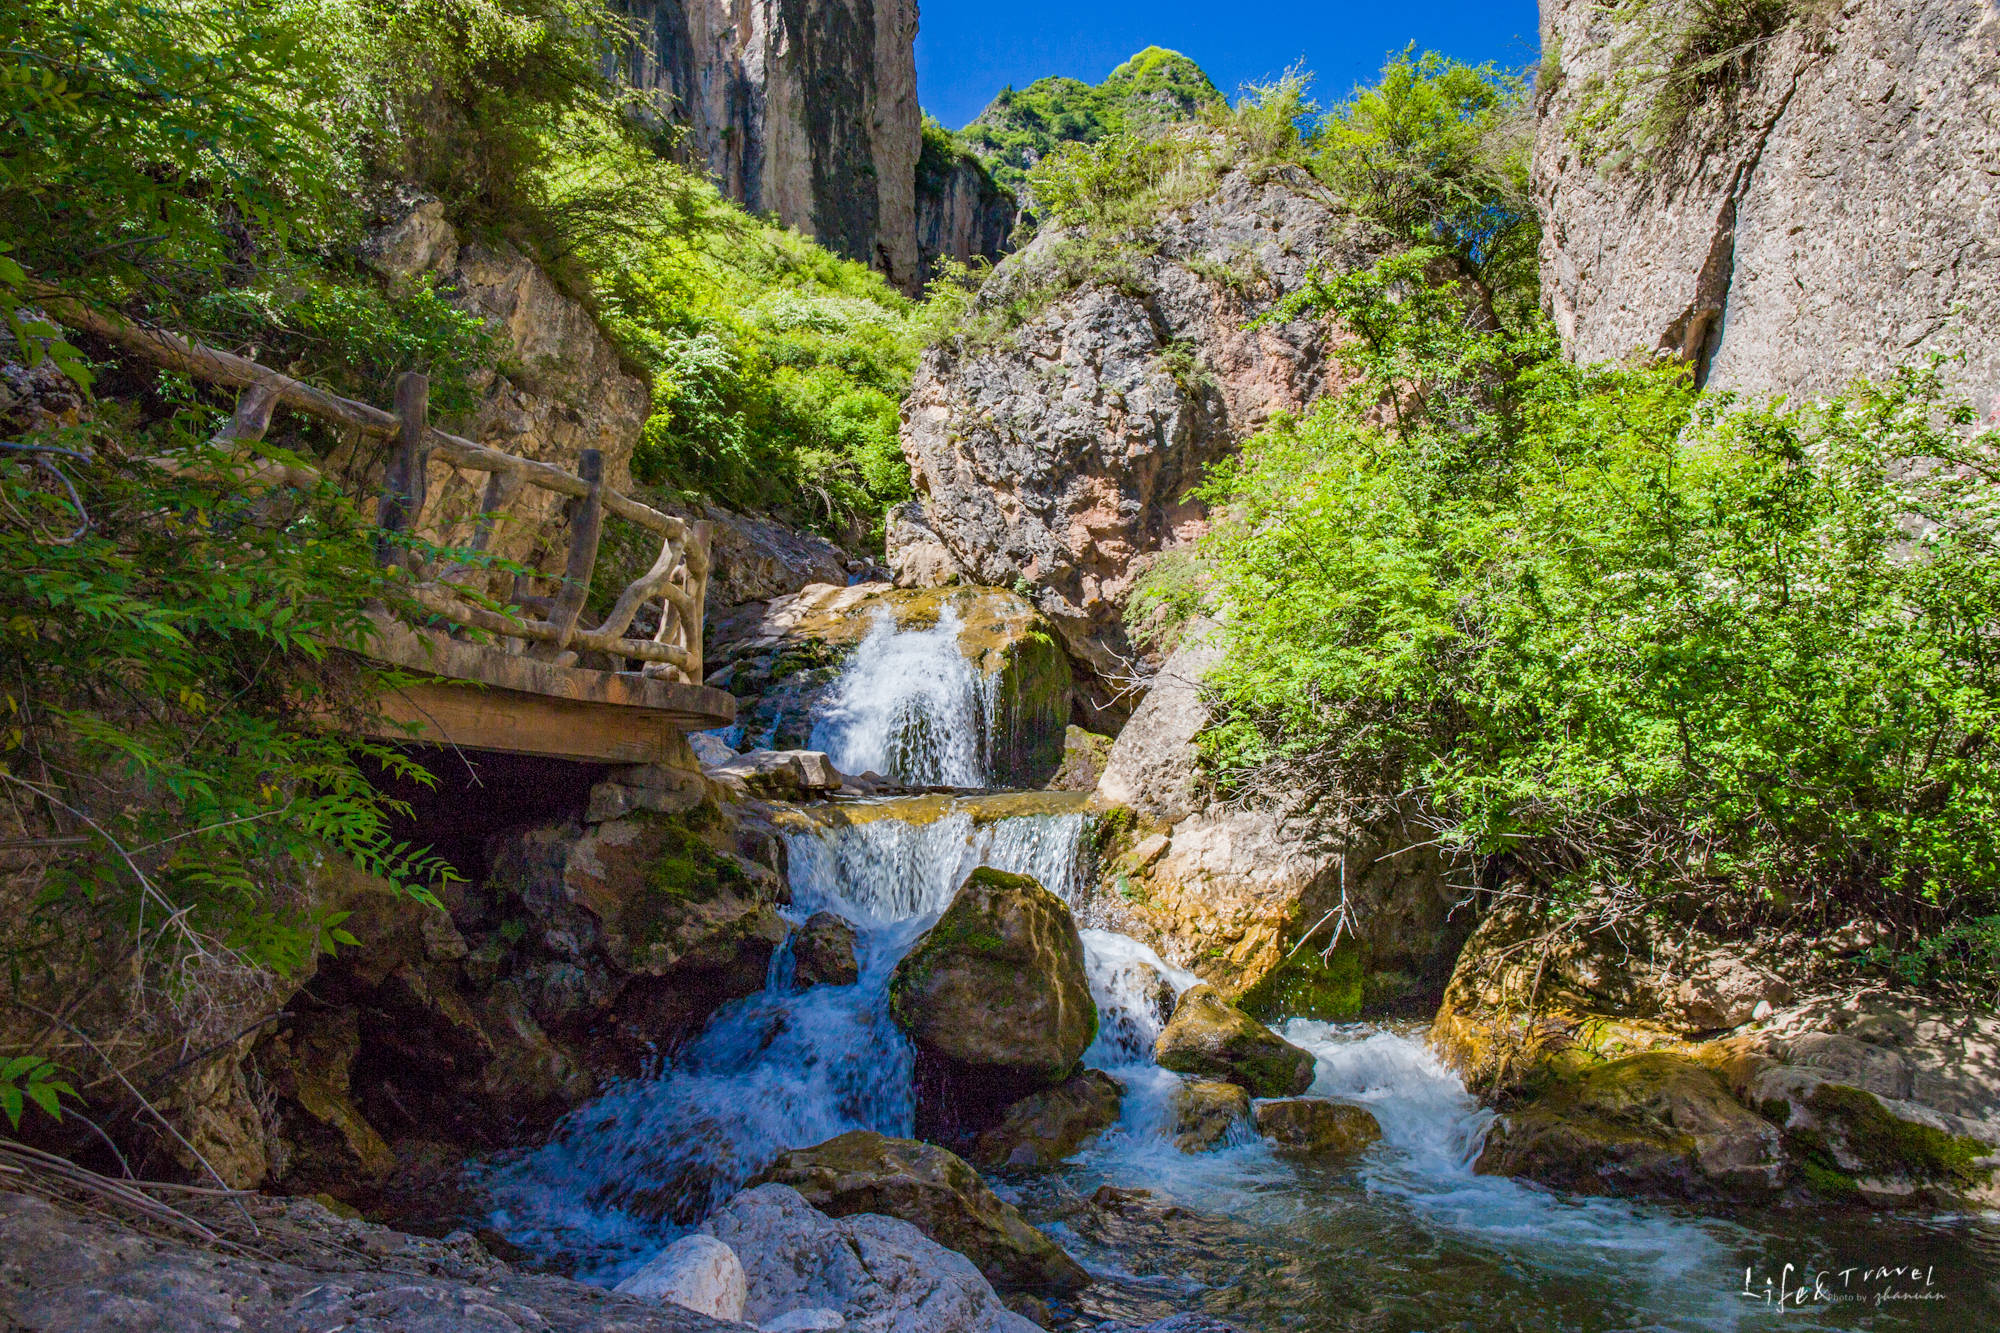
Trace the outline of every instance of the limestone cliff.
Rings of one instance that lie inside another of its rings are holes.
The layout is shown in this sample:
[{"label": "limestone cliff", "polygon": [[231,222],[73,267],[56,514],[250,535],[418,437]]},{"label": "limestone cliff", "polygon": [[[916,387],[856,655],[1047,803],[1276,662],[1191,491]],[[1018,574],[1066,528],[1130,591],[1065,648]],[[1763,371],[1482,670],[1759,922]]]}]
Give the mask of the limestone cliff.
[{"label": "limestone cliff", "polygon": [[[1688,63],[1706,39],[1689,7],[1660,6],[1623,20],[1590,0],[1542,0],[1543,82],[1533,177],[1545,223],[1542,261],[1545,296],[1573,356],[1604,360],[1658,347],[1689,357],[1714,388],[1814,396],[1930,352],[1965,354],[1947,378],[1985,411],[2000,381],[2000,15],[1989,0],[1866,0],[1767,7],[1773,21],[1720,68],[1679,81],[1629,77],[1629,72]],[[1674,89],[1675,108],[1660,105],[1661,87]]]},{"label": "limestone cliff", "polygon": [[920,285],[915,188],[920,129],[913,42],[917,24],[916,0],[619,0],[645,38],[624,56],[624,75],[634,86],[654,94],[688,133],[687,152],[731,197],[753,212],[768,212],[839,253],[872,265],[908,291]]},{"label": "limestone cliff", "polygon": [[1169,214],[1113,252],[1100,240],[1050,228],[1000,266],[982,291],[974,321],[1013,309],[1040,309],[1017,328],[986,341],[954,340],[928,353],[906,402],[902,443],[923,503],[891,526],[890,564],[905,585],[941,581],[961,570],[978,583],[1004,587],[1025,579],[1074,658],[1096,679],[1085,683],[1087,707],[1114,720],[1124,711],[1111,681],[1133,670],[1121,613],[1137,576],[1163,550],[1188,543],[1206,528],[1203,507],[1187,496],[1207,469],[1278,410],[1297,411],[1316,398],[1326,384],[1328,330],[1313,317],[1245,326],[1305,283],[1313,264],[1335,269],[1363,264],[1371,248],[1362,228],[1300,172],[1238,170],[1201,201]]},{"label": "limestone cliff", "polygon": [[1008,251],[1020,207],[1012,194],[996,183],[983,162],[934,126],[926,128],[916,177],[916,210],[918,245],[923,274],[927,279],[934,274],[940,258],[968,264],[978,259],[996,263]]}]

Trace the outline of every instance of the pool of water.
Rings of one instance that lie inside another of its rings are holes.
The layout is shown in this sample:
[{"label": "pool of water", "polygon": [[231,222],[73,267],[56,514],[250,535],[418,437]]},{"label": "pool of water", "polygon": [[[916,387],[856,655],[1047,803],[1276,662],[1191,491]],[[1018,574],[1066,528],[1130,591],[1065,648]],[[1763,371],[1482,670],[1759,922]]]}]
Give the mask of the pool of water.
[{"label": "pool of water", "polygon": [[1294,1164],[1250,1138],[1213,1154],[1177,1152],[1160,1132],[1170,1075],[1136,1063],[1112,1068],[1129,1089],[1123,1120],[1092,1149],[1059,1172],[1006,1184],[1029,1217],[1056,1235],[1098,1278],[1079,1300],[1079,1328],[1103,1319],[1144,1320],[1191,1308],[1213,1314],[1254,1333],[1282,1330],[1435,1330],[2000,1329],[2000,1217],[1928,1218],[1774,1210],[1719,1213],[1559,1194],[1514,1180],[1474,1175],[1470,1165],[1489,1117],[1422,1043],[1422,1028],[1291,1022],[1285,1033],[1319,1057],[1312,1094],[1361,1104],[1377,1115],[1385,1137],[1352,1163],[1321,1167]]}]

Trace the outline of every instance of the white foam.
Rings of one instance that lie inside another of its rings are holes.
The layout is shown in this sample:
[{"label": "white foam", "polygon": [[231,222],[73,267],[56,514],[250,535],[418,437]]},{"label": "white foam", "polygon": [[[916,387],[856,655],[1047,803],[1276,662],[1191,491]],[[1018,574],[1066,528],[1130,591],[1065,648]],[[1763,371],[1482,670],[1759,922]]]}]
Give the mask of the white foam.
[{"label": "white foam", "polygon": [[991,721],[991,685],[969,662],[957,643],[962,623],[956,609],[947,605],[931,629],[899,629],[890,615],[881,612],[816,710],[809,747],[826,752],[838,770],[856,774],[872,772],[910,784],[982,787],[990,783],[986,740]]}]

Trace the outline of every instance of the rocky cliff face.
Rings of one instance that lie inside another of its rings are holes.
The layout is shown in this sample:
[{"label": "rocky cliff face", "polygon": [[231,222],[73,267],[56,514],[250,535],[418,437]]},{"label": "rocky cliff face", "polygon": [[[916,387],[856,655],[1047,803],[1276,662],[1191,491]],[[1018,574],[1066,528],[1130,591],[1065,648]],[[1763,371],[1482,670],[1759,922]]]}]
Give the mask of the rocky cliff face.
[{"label": "rocky cliff face", "polygon": [[961,572],[976,582],[1005,587],[1023,579],[1094,683],[1086,682],[1086,706],[1115,720],[1124,710],[1110,681],[1132,671],[1122,612],[1135,579],[1160,552],[1186,543],[1205,530],[1205,510],[1186,494],[1215,462],[1278,410],[1299,411],[1326,387],[1328,330],[1314,318],[1244,326],[1304,283],[1312,265],[1361,264],[1368,250],[1361,228],[1299,173],[1237,171],[1203,201],[1167,216],[1120,253],[1084,269],[1080,282],[1059,277],[1078,261],[1079,237],[1051,229],[1001,265],[980,296],[982,310],[1041,302],[1040,314],[989,344],[948,343],[927,355],[906,404],[902,444],[923,502],[892,525],[890,561],[904,584],[939,582]]},{"label": "rocky cliff face", "polygon": [[646,39],[626,54],[624,74],[635,86],[661,96],[689,133],[688,152],[731,197],[753,212],[769,212],[839,253],[872,265],[908,291],[920,285],[915,186],[920,130],[913,43],[917,25],[916,0],[621,0]]},{"label": "rocky cliff face", "polygon": [[[1588,0],[1542,0],[1542,40],[1555,76],[1545,73],[1533,178],[1544,218],[1543,289],[1567,345],[1579,359],[1608,359],[1657,348],[1687,356],[1714,387],[1807,396],[1837,391],[1853,378],[1936,352],[1965,354],[1947,377],[1984,412],[2000,385],[2000,192],[1994,186],[2000,122],[2000,19],[1989,0],[1851,0],[1834,6],[1793,4],[1782,27],[1694,90],[1694,107],[1663,143],[1620,163],[1634,125],[1672,123],[1651,111],[1657,80],[1606,101],[1619,69],[1653,58],[1695,30],[1689,9],[1648,6],[1642,21],[1667,24],[1651,39]],[[1582,122],[1608,106],[1620,113],[1610,128],[1585,129]]]},{"label": "rocky cliff face", "polygon": [[918,163],[915,200],[918,249],[924,278],[934,276],[940,258],[967,264],[980,259],[995,264],[1007,252],[1020,207],[1012,194],[994,182],[986,167],[973,155],[959,148],[945,136],[927,129]]}]

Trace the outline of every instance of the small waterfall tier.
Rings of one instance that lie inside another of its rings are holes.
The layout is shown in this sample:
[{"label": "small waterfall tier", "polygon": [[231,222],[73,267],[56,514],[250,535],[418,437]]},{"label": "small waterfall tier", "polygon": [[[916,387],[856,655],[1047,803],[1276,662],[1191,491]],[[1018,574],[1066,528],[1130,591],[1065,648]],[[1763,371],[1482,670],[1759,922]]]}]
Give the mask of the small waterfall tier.
[{"label": "small waterfall tier", "polygon": [[532,1253],[576,1261],[586,1279],[615,1282],[789,1148],[807,1146],[858,1128],[907,1137],[914,1131],[914,1056],[888,1015],[887,988],[894,966],[935,919],[970,870],[982,864],[1033,876],[1064,896],[1081,886],[1089,822],[1081,794],[1024,794],[848,803],[782,811],[794,900],[786,915],[798,924],[821,909],[836,911],[855,925],[859,977],[852,985],[793,986],[788,950],[780,949],[763,992],[725,1006],[659,1077],[622,1084],[571,1115],[544,1148],[487,1167],[477,1175],[498,1229]]},{"label": "small waterfall tier", "polygon": [[892,616],[882,612],[819,704],[809,747],[824,751],[841,771],[855,774],[872,772],[914,785],[984,787],[991,784],[989,748],[995,697],[994,682],[977,671],[958,646],[962,624],[957,608],[947,605],[929,629],[900,629]]}]

